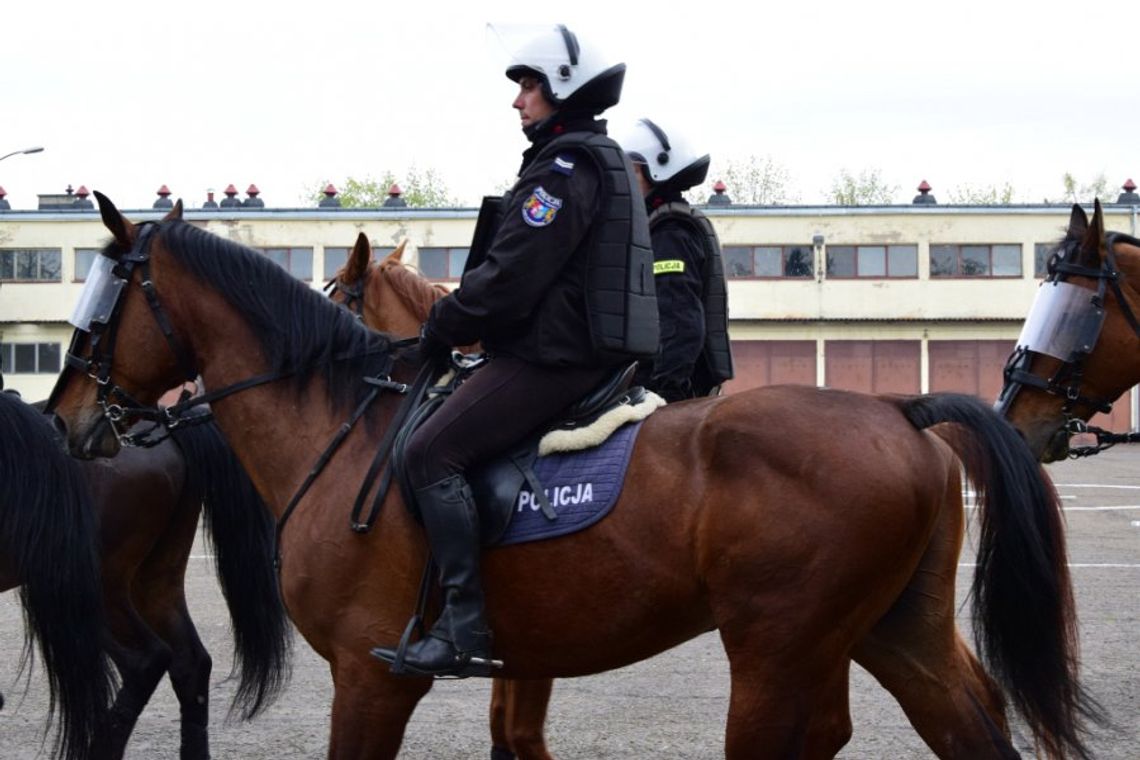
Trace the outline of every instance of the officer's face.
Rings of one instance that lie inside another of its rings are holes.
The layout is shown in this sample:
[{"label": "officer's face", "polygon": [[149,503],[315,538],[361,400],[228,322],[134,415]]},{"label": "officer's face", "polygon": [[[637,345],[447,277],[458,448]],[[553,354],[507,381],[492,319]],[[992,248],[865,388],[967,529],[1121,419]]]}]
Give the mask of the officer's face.
[{"label": "officer's face", "polygon": [[537,78],[530,76],[524,76],[519,80],[520,90],[512,106],[519,111],[521,122],[524,128],[544,119],[551,115],[555,112],[555,108],[543,95],[541,85]]},{"label": "officer's face", "polygon": [[648,196],[652,189],[650,182],[647,177],[647,167],[642,163],[634,161],[632,163],[639,187],[643,196]]}]

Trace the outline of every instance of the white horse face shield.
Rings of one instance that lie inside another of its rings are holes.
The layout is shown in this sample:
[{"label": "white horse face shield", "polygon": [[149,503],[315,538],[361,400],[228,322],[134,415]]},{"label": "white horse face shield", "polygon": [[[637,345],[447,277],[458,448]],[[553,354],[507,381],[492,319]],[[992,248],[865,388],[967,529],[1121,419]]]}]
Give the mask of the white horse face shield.
[{"label": "white horse face shield", "polygon": [[83,290],[69,320],[70,324],[80,330],[89,332],[93,323],[107,324],[110,320],[123,289],[127,281],[112,273],[116,263],[113,259],[100,255],[95,257]]},{"label": "white horse face shield", "polygon": [[1017,347],[1050,356],[1066,362],[1072,361],[1074,352],[1086,353],[1091,352],[1099,334],[1105,315],[1104,307],[1094,304],[1097,292],[1065,282],[1047,281],[1040,286],[1017,342]]}]

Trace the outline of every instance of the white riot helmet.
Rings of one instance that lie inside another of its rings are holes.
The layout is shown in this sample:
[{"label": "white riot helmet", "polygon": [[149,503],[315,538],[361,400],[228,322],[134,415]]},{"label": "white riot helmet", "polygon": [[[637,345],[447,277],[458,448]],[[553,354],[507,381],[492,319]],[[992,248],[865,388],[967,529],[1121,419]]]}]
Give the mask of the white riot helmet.
[{"label": "white riot helmet", "polygon": [[702,183],[706,178],[710,161],[709,154],[699,154],[682,135],[668,134],[659,126],[648,118],[641,118],[618,142],[633,162],[643,164],[650,182],[655,187],[665,185],[678,190],[684,190]]},{"label": "white riot helmet", "polygon": [[594,47],[581,44],[576,35],[563,24],[544,26],[518,26],[510,27],[489,25],[489,29],[501,40],[511,59],[505,71],[507,77],[516,82],[526,75],[532,75],[540,80],[544,96],[560,110],[578,110],[598,114],[619,102],[626,67],[624,63],[613,64]]}]

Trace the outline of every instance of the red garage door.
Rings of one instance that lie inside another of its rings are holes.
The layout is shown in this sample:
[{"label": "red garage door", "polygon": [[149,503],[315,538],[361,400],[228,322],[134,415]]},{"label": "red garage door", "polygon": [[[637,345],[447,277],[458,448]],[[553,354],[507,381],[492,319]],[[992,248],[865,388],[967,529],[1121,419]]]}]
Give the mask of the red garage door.
[{"label": "red garage door", "polygon": [[930,391],[935,392],[956,392],[976,395],[988,403],[993,403],[1001,390],[1003,382],[1003,368],[1016,342],[1011,340],[995,340],[991,341],[932,341],[928,342],[930,381]]},{"label": "red garage door", "polygon": [[[932,392],[949,391],[975,394],[988,403],[995,402],[1003,384],[1003,370],[1006,361],[1014,346],[1015,341],[929,341],[930,387]],[[1126,431],[1131,429],[1131,393],[1125,393],[1114,405],[1110,415],[1095,415],[1090,424],[1105,429],[1115,431]],[[1094,442],[1091,437],[1076,440],[1075,445],[1089,444]]]},{"label": "red garage door", "polygon": [[735,377],[724,386],[727,393],[760,386],[780,384],[793,384],[816,385],[816,345],[814,341],[733,341],[732,346]]},{"label": "red garage door", "polygon": [[826,341],[825,346],[825,374],[827,387],[873,393],[917,393],[920,389],[921,365],[920,355],[921,345],[919,341]]}]

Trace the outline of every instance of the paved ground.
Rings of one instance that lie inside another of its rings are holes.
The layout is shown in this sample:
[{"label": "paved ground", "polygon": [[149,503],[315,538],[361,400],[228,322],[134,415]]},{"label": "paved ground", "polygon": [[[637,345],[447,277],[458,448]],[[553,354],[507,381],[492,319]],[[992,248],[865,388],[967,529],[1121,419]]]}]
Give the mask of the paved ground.
[{"label": "paved ground", "polygon": [[[1086,686],[1106,705],[1121,731],[1099,733],[1091,741],[1096,756],[1108,760],[1140,758],[1140,490],[1140,447],[1113,450],[1091,460],[1051,466],[1067,512],[1072,571],[1077,595]],[[721,758],[728,689],[727,664],[715,635],[706,635],[655,659],[603,675],[557,682],[547,730],[552,751],[562,760],[602,758]],[[224,722],[232,687],[224,679],[230,660],[227,620],[208,560],[197,551],[190,567],[189,590],[192,611],[215,662],[215,681],[211,695],[212,745],[214,758],[320,758],[325,755],[331,686],[324,664],[298,639],[295,673],[288,691],[268,713],[249,725]],[[422,702],[409,727],[402,758],[485,758],[489,754],[485,719],[490,685],[485,681],[441,682]],[[0,689],[9,700],[0,715],[0,759],[21,760],[37,757],[43,717],[43,683],[35,676],[23,697],[23,682],[15,682],[12,657],[21,642],[22,627],[14,594],[0,595]],[[840,758],[931,758],[891,698],[858,668],[852,678],[852,714],[856,733]],[[177,706],[165,682],[144,714],[127,753],[131,760],[177,757]],[[964,555],[958,586],[966,587],[973,571]],[[1019,736],[1020,750],[1032,757],[1032,748]]]}]

